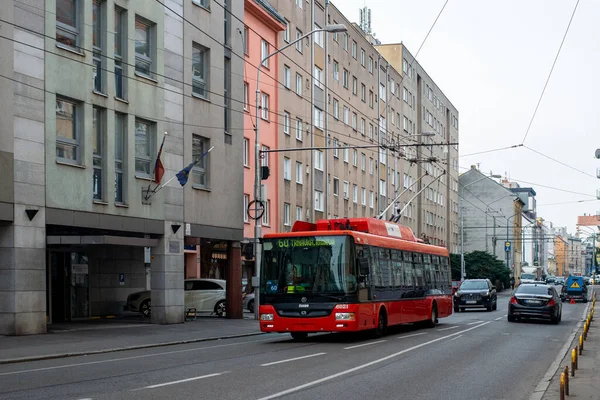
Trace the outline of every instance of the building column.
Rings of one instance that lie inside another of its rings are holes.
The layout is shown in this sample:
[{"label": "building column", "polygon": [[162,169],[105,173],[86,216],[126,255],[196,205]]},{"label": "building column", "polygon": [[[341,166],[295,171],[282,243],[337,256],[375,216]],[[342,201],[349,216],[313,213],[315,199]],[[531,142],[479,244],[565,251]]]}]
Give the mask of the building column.
[{"label": "building column", "polygon": [[229,241],[227,251],[228,266],[226,286],[226,317],[230,319],[243,319],[242,291],[242,279],[241,256],[241,243]]},{"label": "building column", "polygon": [[158,246],[153,249],[154,259],[151,264],[151,322],[157,324],[171,324],[184,322],[184,287],[185,269],[184,246],[184,231],[183,222],[165,221],[164,236],[160,238]]}]

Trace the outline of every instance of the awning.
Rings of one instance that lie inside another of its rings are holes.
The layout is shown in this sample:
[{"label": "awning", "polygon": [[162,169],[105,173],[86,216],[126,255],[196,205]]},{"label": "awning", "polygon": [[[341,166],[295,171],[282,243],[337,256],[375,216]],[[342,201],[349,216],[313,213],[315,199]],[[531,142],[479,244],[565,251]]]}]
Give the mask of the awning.
[{"label": "awning", "polygon": [[156,247],[159,243],[159,239],[117,236],[103,235],[91,235],[87,236],[47,236],[47,245],[115,245],[126,246],[149,247]]}]

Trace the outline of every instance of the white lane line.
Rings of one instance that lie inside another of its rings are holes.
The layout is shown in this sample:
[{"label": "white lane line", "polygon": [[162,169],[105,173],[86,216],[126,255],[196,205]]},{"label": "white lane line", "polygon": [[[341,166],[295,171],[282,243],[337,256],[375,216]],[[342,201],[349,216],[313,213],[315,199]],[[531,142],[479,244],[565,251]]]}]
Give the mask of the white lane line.
[{"label": "white lane line", "polygon": [[266,340],[252,340],[234,343],[212,346],[208,346],[183,350],[178,350],[133,356],[118,358],[96,361],[77,363],[55,366],[8,372],[0,373],[0,376],[19,374],[66,368],[114,362],[144,358],[165,355],[189,352],[211,349],[222,347],[237,346],[252,343],[266,342],[272,339]]},{"label": "white lane line", "polygon": [[493,320],[497,321],[501,319],[505,318],[505,316],[501,317],[499,317]]},{"label": "white lane line", "polygon": [[437,329],[437,331],[443,331],[459,328],[459,326],[453,326],[449,327],[440,329]]},{"label": "white lane line", "polygon": [[462,334],[460,335],[455,337],[445,342],[446,343],[452,342],[453,341],[463,336]]},{"label": "white lane line", "polygon": [[362,347],[371,345],[381,343],[386,342],[386,340],[382,340],[378,341],[372,342],[356,345],[343,348],[345,350],[347,350]]},{"label": "white lane line", "polygon": [[507,314],[506,314],[502,317],[507,317],[509,315]]},{"label": "white lane line", "polygon": [[353,368],[342,371],[295,387],[258,399],[259,400],[269,400],[281,397],[322,383],[372,366],[394,358],[406,353],[413,351],[420,348],[467,332],[484,326],[492,322],[490,320],[479,325],[435,339],[414,346],[395,353],[358,366]]},{"label": "white lane line", "polygon": [[467,324],[468,325],[474,325],[485,321],[475,321]]},{"label": "white lane line", "polygon": [[182,383],[198,380],[217,376],[221,375],[228,372],[223,372],[221,373],[216,373],[200,376],[189,378],[158,384],[146,386],[142,388],[138,389],[133,390],[152,389],[167,386]]},{"label": "white lane line", "polygon": [[418,336],[427,334],[427,332],[422,332],[420,333],[409,334],[407,335],[399,336],[396,338],[401,339],[408,338]]},{"label": "white lane line", "polygon": [[321,353],[317,353],[304,356],[287,359],[273,362],[269,363],[261,364],[262,367],[269,366],[279,364],[292,361],[303,359],[319,356],[327,354],[328,353],[322,352]]}]

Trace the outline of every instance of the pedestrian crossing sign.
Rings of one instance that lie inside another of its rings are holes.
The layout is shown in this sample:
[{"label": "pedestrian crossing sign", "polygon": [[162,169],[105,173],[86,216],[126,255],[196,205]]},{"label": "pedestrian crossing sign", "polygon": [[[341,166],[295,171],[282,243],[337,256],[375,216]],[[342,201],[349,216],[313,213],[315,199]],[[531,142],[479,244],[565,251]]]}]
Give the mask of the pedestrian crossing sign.
[{"label": "pedestrian crossing sign", "polygon": [[577,281],[573,281],[573,282],[570,287],[570,288],[579,289],[581,288]]}]

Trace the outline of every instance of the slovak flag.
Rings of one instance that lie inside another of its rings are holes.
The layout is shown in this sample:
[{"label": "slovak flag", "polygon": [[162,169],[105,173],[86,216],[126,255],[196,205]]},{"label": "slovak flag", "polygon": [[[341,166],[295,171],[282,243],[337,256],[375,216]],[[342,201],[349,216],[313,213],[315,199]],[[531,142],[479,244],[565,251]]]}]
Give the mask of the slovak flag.
[{"label": "slovak flag", "polygon": [[156,184],[160,184],[161,181],[165,171],[164,167],[161,161],[161,155],[166,137],[167,136],[167,132],[165,132],[157,157],[154,170],[154,180]]}]

